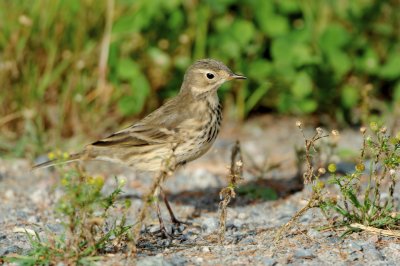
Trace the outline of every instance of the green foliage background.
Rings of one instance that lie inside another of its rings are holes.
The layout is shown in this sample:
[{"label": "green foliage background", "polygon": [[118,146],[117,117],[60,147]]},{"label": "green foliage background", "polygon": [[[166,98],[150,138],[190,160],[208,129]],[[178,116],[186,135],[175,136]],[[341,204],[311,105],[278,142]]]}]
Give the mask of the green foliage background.
[{"label": "green foliage background", "polygon": [[[218,1],[208,0],[109,0],[105,1],[85,0],[2,0],[0,4],[0,151],[13,151],[18,155],[41,152],[62,139],[74,135],[98,135],[116,127],[123,119],[149,112],[161,104],[163,100],[177,93],[185,70],[196,58],[215,57],[250,78],[247,82],[228,84],[221,89],[221,95],[238,118],[245,118],[252,112],[270,111],[294,114],[326,114],[340,121],[355,122],[362,118],[350,115],[371,104],[371,98],[389,108],[400,101],[400,2],[396,0],[306,0],[302,1],[288,0],[222,0]],[[106,67],[99,71],[99,63],[105,54]]]}]

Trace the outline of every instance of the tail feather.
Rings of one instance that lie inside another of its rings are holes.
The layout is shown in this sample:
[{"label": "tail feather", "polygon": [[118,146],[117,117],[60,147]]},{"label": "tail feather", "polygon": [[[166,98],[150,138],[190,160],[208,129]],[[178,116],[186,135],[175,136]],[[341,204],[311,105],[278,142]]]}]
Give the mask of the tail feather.
[{"label": "tail feather", "polygon": [[32,170],[41,169],[41,168],[45,168],[56,165],[60,164],[64,164],[80,160],[81,156],[80,152],[76,154],[72,154],[66,159],[65,160],[61,159],[55,159],[44,162],[36,165],[32,167]]}]

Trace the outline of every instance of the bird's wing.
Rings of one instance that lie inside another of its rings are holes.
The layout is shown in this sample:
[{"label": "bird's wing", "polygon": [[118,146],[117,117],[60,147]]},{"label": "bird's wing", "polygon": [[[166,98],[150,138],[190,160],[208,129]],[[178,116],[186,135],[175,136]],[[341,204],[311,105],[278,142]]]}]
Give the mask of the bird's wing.
[{"label": "bird's wing", "polygon": [[103,139],[97,141],[91,144],[91,146],[104,147],[132,147],[137,146],[137,147],[150,145],[161,144],[167,142],[172,142],[175,137],[175,131],[155,125],[137,125],[115,133]]},{"label": "bird's wing", "polygon": [[151,145],[158,145],[158,144],[179,142],[179,129],[181,124],[185,122],[187,116],[176,110],[180,106],[175,99],[168,102],[158,109],[137,123],[127,128],[117,132],[105,138],[91,144],[90,146],[101,147],[141,147]]}]

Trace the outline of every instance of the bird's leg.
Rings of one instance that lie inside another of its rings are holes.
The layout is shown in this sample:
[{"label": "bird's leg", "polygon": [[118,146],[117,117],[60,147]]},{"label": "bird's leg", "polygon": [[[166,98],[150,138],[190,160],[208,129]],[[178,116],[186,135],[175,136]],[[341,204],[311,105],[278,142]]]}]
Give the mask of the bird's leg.
[{"label": "bird's leg", "polygon": [[166,195],[162,187],[160,185],[160,195],[161,195],[166,206],[168,210],[171,220],[171,221],[174,225],[178,225],[178,226],[182,224],[189,225],[191,224],[189,222],[185,222],[178,220],[174,214],[166,196]]},{"label": "bird's leg", "polygon": [[160,231],[162,235],[166,238],[172,238],[174,237],[170,234],[168,232],[164,224],[158,200],[156,203],[157,213],[158,218],[160,226]]}]

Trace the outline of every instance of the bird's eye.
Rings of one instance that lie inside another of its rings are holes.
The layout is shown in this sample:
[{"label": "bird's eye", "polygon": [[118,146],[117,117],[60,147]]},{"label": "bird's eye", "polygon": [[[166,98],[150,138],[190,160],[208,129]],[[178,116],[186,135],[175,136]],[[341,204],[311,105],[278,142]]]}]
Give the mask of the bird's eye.
[{"label": "bird's eye", "polygon": [[214,74],[210,73],[207,73],[206,75],[209,80],[210,78],[210,80],[214,78],[215,77]]}]

